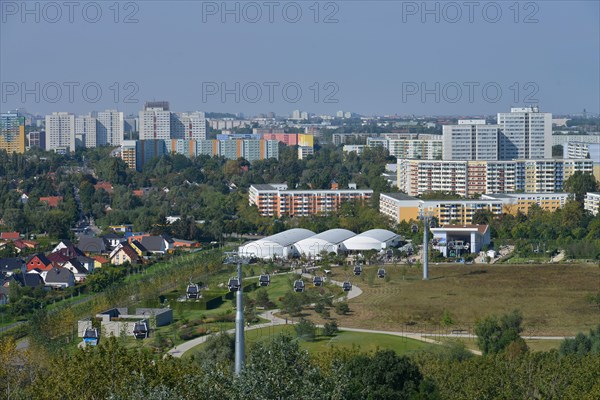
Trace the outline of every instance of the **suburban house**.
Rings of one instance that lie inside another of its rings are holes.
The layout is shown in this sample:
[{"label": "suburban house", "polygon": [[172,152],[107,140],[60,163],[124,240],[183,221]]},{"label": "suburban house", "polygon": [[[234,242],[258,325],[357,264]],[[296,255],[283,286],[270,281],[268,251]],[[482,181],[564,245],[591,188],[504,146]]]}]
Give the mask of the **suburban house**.
[{"label": "suburban house", "polygon": [[51,253],[47,255],[47,258],[52,262],[55,267],[62,267],[72,258],[57,252],[55,253]]},{"label": "suburban house", "polygon": [[32,240],[28,240],[18,239],[13,242],[13,244],[19,253],[23,251],[30,250],[35,250],[39,246],[38,242]]},{"label": "suburban house", "polygon": [[18,232],[1,232],[0,235],[0,239],[3,240],[16,240],[20,239],[20,233]]},{"label": "suburban house", "polygon": [[74,245],[71,241],[64,239],[52,250],[52,253],[59,253],[70,258],[81,256],[85,255],[81,250]]},{"label": "suburban house", "polygon": [[152,236],[148,233],[142,232],[128,232],[130,233],[126,233],[126,235],[127,239],[130,243],[135,240],[139,241],[141,244],[141,242],[144,237],[147,237]]},{"label": "suburban house", "polygon": [[38,269],[42,271],[50,271],[53,267],[52,261],[47,258],[43,253],[38,253],[30,258],[27,264],[27,271],[30,271],[34,269]]},{"label": "suburban house", "polygon": [[112,225],[108,228],[115,232],[124,233],[132,232],[133,228],[133,225],[131,224],[124,224],[120,225]]},{"label": "suburban house", "polygon": [[13,275],[14,281],[20,285],[20,286],[34,288],[41,287],[45,286],[44,279],[45,272],[35,269],[31,271],[23,274],[21,273]]},{"label": "suburban house", "polygon": [[60,289],[71,287],[75,285],[75,277],[73,273],[69,269],[63,268],[53,268],[47,272],[45,278],[45,285],[49,287]]},{"label": "suburban house", "polygon": [[19,258],[4,258],[0,260],[0,274],[8,277],[9,276],[16,272],[23,272],[26,270],[26,266],[23,260]]},{"label": "suburban house", "polygon": [[112,251],[109,257],[110,261],[113,265],[121,265],[128,262],[131,264],[137,263],[141,261],[141,259],[137,252],[127,243],[122,243],[116,248]]},{"label": "suburban house", "polygon": [[111,194],[112,193],[114,189],[112,184],[108,182],[104,181],[100,181],[94,185],[95,190],[97,190],[104,189],[107,193]]},{"label": "suburban house", "polygon": [[95,265],[95,261],[93,258],[85,256],[79,256],[75,258],[83,265],[83,266],[89,273],[93,272]]},{"label": "suburban house", "polygon": [[176,249],[180,248],[189,249],[196,249],[201,247],[200,243],[196,241],[185,240],[181,239],[173,238],[173,248]]},{"label": "suburban house", "polygon": [[57,208],[60,202],[61,203],[63,199],[63,197],[61,196],[51,196],[47,197],[40,197],[39,199],[40,203],[45,203],[51,208]]},{"label": "suburban house", "polygon": [[137,252],[140,257],[145,257],[147,254],[148,256],[148,251],[139,241],[135,240],[134,240],[129,243],[132,248]]},{"label": "suburban house", "polygon": [[110,264],[110,260],[107,258],[103,256],[99,255],[96,255],[91,258],[94,260],[94,269],[105,267],[109,265]]},{"label": "suburban house", "polygon": [[109,244],[107,240],[103,238],[99,237],[95,237],[84,235],[80,235],[78,243],[78,248],[82,250],[85,254],[103,254],[109,251]]},{"label": "suburban house", "polygon": [[72,272],[74,276],[76,282],[83,282],[86,278],[88,274],[92,272],[87,270],[78,260],[77,258],[72,258],[65,263],[62,267]]},{"label": "suburban house", "polygon": [[126,240],[125,238],[114,233],[109,233],[101,237],[108,242],[107,243],[111,249],[115,249],[120,243]]},{"label": "suburban house", "polygon": [[160,236],[147,236],[143,237],[141,243],[150,253],[157,254],[165,254],[174,248],[174,242],[172,238],[167,235],[162,235]]}]

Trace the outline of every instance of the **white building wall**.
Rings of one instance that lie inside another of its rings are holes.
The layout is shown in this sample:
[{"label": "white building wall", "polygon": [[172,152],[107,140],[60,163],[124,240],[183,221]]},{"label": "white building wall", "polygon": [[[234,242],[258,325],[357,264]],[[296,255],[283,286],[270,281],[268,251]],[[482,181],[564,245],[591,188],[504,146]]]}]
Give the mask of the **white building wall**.
[{"label": "white building wall", "polygon": [[74,152],[75,150],[75,115],[65,112],[56,112],[45,117],[46,141],[46,150],[51,151],[62,151],[64,150]]},{"label": "white building wall", "polygon": [[124,117],[123,113],[116,110],[107,110],[98,113],[98,118],[100,135],[99,136],[100,139],[97,144],[99,146],[105,145],[116,146],[120,146],[123,140],[124,134]]}]

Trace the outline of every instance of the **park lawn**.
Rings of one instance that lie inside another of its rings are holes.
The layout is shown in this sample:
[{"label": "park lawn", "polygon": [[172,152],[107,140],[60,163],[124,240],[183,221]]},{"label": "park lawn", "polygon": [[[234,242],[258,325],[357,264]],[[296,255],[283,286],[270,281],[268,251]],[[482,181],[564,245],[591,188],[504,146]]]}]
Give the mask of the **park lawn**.
[{"label": "park lawn", "polygon": [[[422,281],[420,268],[401,266],[385,266],[390,280],[369,279],[369,270],[378,268],[370,265],[360,277],[351,276],[351,281],[363,290],[363,294],[349,301],[351,312],[348,316],[338,316],[338,325],[351,327],[377,330],[451,333],[456,328],[473,334],[475,322],[491,314],[499,315],[518,309],[523,313],[523,336],[547,335],[569,336],[588,331],[600,322],[600,309],[589,302],[586,297],[599,291],[600,283],[600,268],[587,264],[572,265],[494,265],[488,266],[470,265],[430,266],[430,281]],[[343,268],[334,268],[333,279],[343,280],[348,272]],[[449,312],[452,323],[444,327],[440,325],[445,309]]]},{"label": "park lawn", "polygon": [[[312,342],[301,340],[299,342],[302,348],[307,350],[313,356],[317,356],[333,347],[339,349],[353,349],[360,352],[368,352],[387,349],[393,350],[400,355],[419,350],[426,350],[435,346],[435,345],[408,338],[392,335],[367,333],[344,331],[340,331],[336,336],[332,337],[318,336],[316,340]],[[245,334],[245,342],[247,351],[253,344],[270,339],[278,335],[285,334],[295,337],[296,335],[293,325],[281,325],[246,331]],[[200,344],[183,355],[184,359],[190,357],[200,352],[204,344]]]}]

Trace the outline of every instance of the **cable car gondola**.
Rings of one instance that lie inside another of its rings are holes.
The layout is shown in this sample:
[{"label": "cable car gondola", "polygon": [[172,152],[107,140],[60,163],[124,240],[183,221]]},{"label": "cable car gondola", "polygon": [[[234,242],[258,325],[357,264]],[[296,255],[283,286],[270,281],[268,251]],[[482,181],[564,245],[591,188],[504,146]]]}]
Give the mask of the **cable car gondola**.
[{"label": "cable car gondola", "polygon": [[229,291],[232,292],[239,291],[240,285],[238,278],[233,278],[233,277],[229,279],[228,284]]},{"label": "cable car gondola", "polygon": [[149,332],[148,326],[147,322],[145,320],[137,322],[136,322],[134,326],[133,334],[136,339],[143,339],[148,338]]},{"label": "cable car gondola", "polygon": [[98,329],[96,328],[87,328],[84,333],[83,340],[86,346],[96,346],[98,343],[100,338]]},{"label": "cable car gondola", "polygon": [[187,287],[186,294],[186,298],[189,299],[197,299],[201,297],[200,291],[198,285],[190,282],[190,283]]},{"label": "cable car gondola", "polygon": [[352,287],[352,285],[350,281],[345,281],[342,286],[343,290],[346,292],[347,292],[351,291]]},{"label": "cable car gondola", "polygon": [[303,280],[299,279],[294,282],[294,287],[293,285],[294,291],[299,293],[304,292],[305,285]]},{"label": "cable car gondola", "polygon": [[384,268],[379,268],[377,274],[379,279],[380,278],[385,278],[385,276],[386,272]]},{"label": "cable car gondola", "polygon": [[314,278],[313,276],[313,283],[315,287],[319,287],[323,285],[323,278],[319,276],[315,276]]},{"label": "cable car gondola", "polygon": [[354,268],[353,273],[354,271],[354,275],[359,276],[361,275],[362,271],[362,266],[358,265],[357,264]]},{"label": "cable car gondola", "polygon": [[269,286],[270,284],[270,275],[266,274],[262,274],[259,278],[259,286],[264,287]]}]

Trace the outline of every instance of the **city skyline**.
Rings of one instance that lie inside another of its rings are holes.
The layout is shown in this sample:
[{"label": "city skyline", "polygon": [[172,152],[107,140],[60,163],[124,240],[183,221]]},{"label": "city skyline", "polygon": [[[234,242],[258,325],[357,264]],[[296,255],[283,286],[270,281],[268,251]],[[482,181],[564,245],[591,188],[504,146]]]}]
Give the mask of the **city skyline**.
[{"label": "city skyline", "polygon": [[[599,3],[586,1],[565,2],[520,2],[517,10],[507,3],[483,2],[470,17],[469,10],[459,8],[460,18],[445,3],[429,2],[433,13],[421,8],[421,2],[318,2],[318,12],[309,3],[300,3],[302,19],[292,24],[291,15],[275,13],[273,22],[264,19],[269,15],[262,9],[263,19],[250,23],[250,11],[233,1],[231,7],[239,7],[238,15],[225,13],[215,2],[169,2],[120,3],[118,16],[103,3],[102,19],[95,23],[78,8],[69,22],[67,10],[62,10],[61,19],[52,23],[48,9],[22,17],[23,10],[7,8],[4,1],[0,36],[2,96],[1,111],[24,107],[34,113],[45,114],[64,109],[81,115],[92,109],[116,109],[127,115],[138,112],[148,99],[169,99],[174,109],[255,114],[272,111],[285,116],[297,109],[318,114],[334,114],[339,110],[349,110],[365,115],[461,115],[466,109],[473,115],[492,115],[496,109],[537,105],[556,114],[577,114],[584,110],[598,115],[599,57],[595,49],[600,48]],[[32,52],[44,62],[22,62],[31,58]],[[491,5],[499,8],[500,18],[493,18]],[[111,51],[101,50],[94,43],[107,44]],[[568,30],[556,28],[572,20]]]}]

